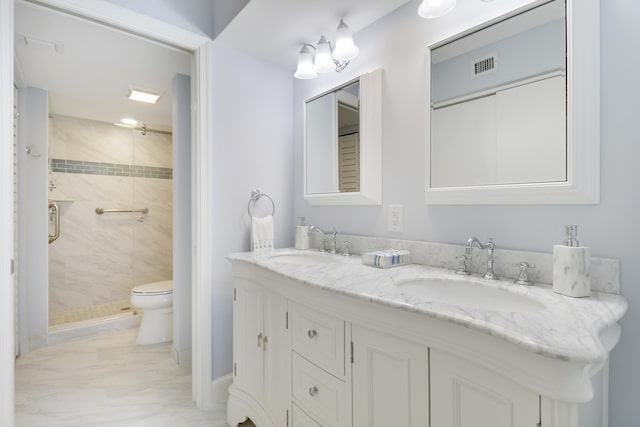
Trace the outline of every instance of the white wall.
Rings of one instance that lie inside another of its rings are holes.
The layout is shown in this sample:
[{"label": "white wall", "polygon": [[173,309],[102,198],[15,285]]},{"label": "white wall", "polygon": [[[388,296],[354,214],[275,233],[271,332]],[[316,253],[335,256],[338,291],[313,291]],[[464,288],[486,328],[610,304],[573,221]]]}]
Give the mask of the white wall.
[{"label": "white wall", "polygon": [[212,37],[213,33],[213,2],[209,0],[137,0],[133,1],[129,0],[106,0],[106,1],[165,22],[167,22],[195,33]]},{"label": "white wall", "polygon": [[138,0],[134,1],[128,0],[106,0],[110,2],[137,12],[200,34],[215,38],[247,3],[250,0]]},{"label": "white wall", "polygon": [[[461,1],[454,13],[440,20],[428,21],[420,19],[416,12],[419,1],[413,1],[355,35],[362,54],[343,72],[322,76],[312,81],[296,81],[294,85],[294,116],[295,195],[294,216],[306,215],[308,224],[328,229],[335,226],[338,232],[460,244],[474,234],[481,238],[493,237],[498,248],[551,252],[552,246],[562,240],[563,224],[574,223],[579,225],[581,243],[591,247],[593,256],[617,258],[621,261],[622,292],[629,300],[631,308],[622,322],[622,339],[612,354],[610,420],[614,427],[636,427],[640,416],[637,398],[640,393],[640,370],[637,366],[637,356],[640,352],[640,287],[636,285],[640,276],[637,240],[640,235],[640,223],[637,218],[640,207],[640,169],[637,164],[640,157],[640,122],[637,118],[637,96],[640,92],[637,70],[640,66],[640,57],[625,47],[640,39],[640,4],[632,0],[602,1],[602,63],[601,204],[594,206],[425,206],[424,200],[426,124],[425,47],[437,32],[454,34],[461,26],[461,19],[483,21],[487,16],[465,14]],[[304,201],[302,193],[302,105],[304,100],[377,67],[383,67],[383,205],[371,207],[312,207]],[[386,213],[388,204],[404,204],[404,233],[386,231]],[[489,3],[494,7],[507,7],[514,1]]]},{"label": "white wall", "polygon": [[[214,41],[213,46],[213,109],[212,113],[213,135],[210,164],[213,169],[214,212],[210,212],[215,224],[213,238],[215,257],[211,260],[214,276],[212,301],[213,319],[213,379],[231,373],[232,363],[232,290],[230,264],[225,258],[230,252],[249,251],[249,232],[250,220],[247,210],[251,190],[258,189],[272,197],[275,204],[275,247],[292,246],[294,223],[292,212],[293,201],[292,186],[293,179],[292,134],[292,75],[290,71],[261,61]],[[256,207],[256,213],[271,207],[266,200]]]}]

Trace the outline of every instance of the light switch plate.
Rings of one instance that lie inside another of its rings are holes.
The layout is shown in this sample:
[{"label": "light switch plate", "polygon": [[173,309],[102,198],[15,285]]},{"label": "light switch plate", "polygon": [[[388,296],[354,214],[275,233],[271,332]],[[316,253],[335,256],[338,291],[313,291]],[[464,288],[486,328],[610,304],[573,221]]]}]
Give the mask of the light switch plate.
[{"label": "light switch plate", "polygon": [[388,205],[388,230],[395,232],[403,232],[403,205]]}]

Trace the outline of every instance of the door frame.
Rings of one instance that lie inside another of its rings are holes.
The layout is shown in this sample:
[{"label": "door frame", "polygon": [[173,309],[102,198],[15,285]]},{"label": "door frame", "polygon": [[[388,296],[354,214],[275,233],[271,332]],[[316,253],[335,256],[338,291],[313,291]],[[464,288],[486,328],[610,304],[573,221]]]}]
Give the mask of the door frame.
[{"label": "door frame", "polygon": [[[212,74],[211,69],[212,39],[102,0],[27,0],[32,2],[186,50],[192,53],[191,68],[191,118],[192,136],[190,148],[191,154],[192,236],[191,262],[192,276],[192,395],[197,407],[210,410],[215,404],[212,371],[212,315],[211,311],[213,272],[209,261],[213,255],[211,213],[213,209],[211,185],[213,178],[210,166],[212,126],[211,119],[212,97]],[[13,258],[12,165],[12,135],[13,119],[12,114],[14,51],[14,0],[0,0],[0,233],[3,237],[0,242],[0,344],[0,417],[0,425],[13,426],[14,414],[13,293],[9,260]]]},{"label": "door frame", "polygon": [[13,25],[14,7],[13,0],[0,0],[0,237],[0,295],[0,425],[13,426],[14,412],[14,339],[14,290],[12,269],[14,233],[13,226],[13,96],[13,66],[14,36]]}]

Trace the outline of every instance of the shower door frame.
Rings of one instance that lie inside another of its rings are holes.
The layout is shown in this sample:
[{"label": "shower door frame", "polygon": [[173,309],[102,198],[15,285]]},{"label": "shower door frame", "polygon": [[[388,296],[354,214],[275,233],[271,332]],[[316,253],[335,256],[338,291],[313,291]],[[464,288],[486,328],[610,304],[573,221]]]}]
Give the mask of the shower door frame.
[{"label": "shower door frame", "polygon": [[[213,258],[211,211],[213,207],[211,184],[213,180],[212,171],[209,165],[212,130],[211,117],[212,99],[212,81],[211,62],[212,40],[201,35],[113,4],[99,0],[26,0],[147,38],[184,49],[191,52],[191,95],[193,108],[191,116],[192,137],[190,147],[191,154],[192,238],[191,268],[192,269],[192,395],[198,408],[212,409],[221,391],[214,386],[212,375],[212,318],[211,307],[213,272],[208,260]],[[13,240],[8,238],[13,235],[12,214],[12,166],[0,167],[0,230],[4,235],[0,242],[0,301],[9,301],[12,306],[0,311],[0,343],[13,343],[13,287],[4,285],[10,283],[9,259],[13,257],[12,248]],[[0,155],[12,149],[12,119],[11,112],[13,91],[3,89],[13,84],[13,64],[14,0],[0,0],[0,14],[2,21],[0,28],[0,84],[3,88],[0,92]],[[13,346],[2,345],[0,351],[0,424],[12,427],[14,418],[14,401]],[[1,158],[11,161],[12,157],[2,155]]]}]

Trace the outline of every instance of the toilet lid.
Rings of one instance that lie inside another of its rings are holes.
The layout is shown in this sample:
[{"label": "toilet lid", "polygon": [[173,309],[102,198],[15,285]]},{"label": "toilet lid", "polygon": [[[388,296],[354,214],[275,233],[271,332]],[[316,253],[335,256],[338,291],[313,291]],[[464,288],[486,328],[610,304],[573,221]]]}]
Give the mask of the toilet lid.
[{"label": "toilet lid", "polygon": [[135,294],[154,295],[169,294],[173,292],[173,280],[168,280],[164,281],[155,282],[137,286],[133,288],[131,292]]}]

